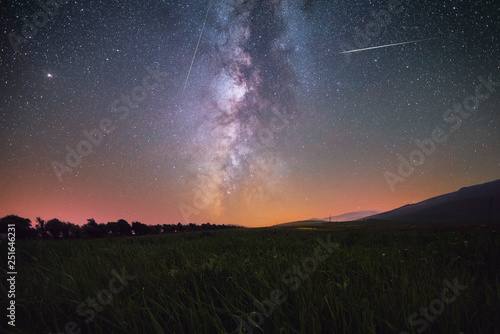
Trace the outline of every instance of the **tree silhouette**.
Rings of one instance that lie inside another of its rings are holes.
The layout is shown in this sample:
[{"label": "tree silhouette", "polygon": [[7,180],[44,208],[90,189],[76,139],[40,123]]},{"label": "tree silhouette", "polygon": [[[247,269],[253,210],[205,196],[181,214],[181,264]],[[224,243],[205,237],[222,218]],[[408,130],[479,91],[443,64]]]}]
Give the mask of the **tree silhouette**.
[{"label": "tree silhouette", "polygon": [[107,224],[102,223],[98,224],[96,223],[95,219],[91,218],[86,220],[89,222],[83,226],[82,230],[84,234],[91,238],[97,238],[106,236],[109,232],[109,228],[108,228]]},{"label": "tree silhouette", "polygon": [[87,219],[87,224],[83,225],[82,229],[83,233],[87,235],[88,237],[93,238],[99,237],[99,227],[95,220],[96,219],[91,218],[89,219]]},{"label": "tree silhouette", "polygon": [[117,225],[120,233],[125,236],[131,236],[132,234],[132,229],[130,225],[126,220],[120,219],[117,221]]},{"label": "tree silhouette", "polygon": [[149,234],[149,231],[148,226],[139,222],[132,222],[132,230],[134,231],[135,235],[144,235]]},{"label": "tree silhouette", "polygon": [[119,236],[120,234],[118,230],[118,227],[116,222],[108,222],[106,225],[107,229],[110,231],[113,236]]},{"label": "tree silhouette", "polygon": [[163,233],[171,233],[175,231],[175,226],[170,224],[163,224]]},{"label": "tree silhouette", "polygon": [[107,227],[108,229],[113,235],[118,236],[128,236],[132,235],[132,229],[128,222],[122,219],[121,219],[116,222],[108,222]]},{"label": "tree silhouette", "polygon": [[8,215],[0,219],[0,233],[7,234],[8,232],[8,224],[15,224],[15,234],[16,238],[22,239],[29,238],[34,238],[36,235],[36,231],[31,228],[31,220],[27,218],[23,218],[16,215]]},{"label": "tree silhouette", "polygon": [[151,226],[151,230],[152,229],[154,234],[161,234],[162,232],[162,225],[159,224]]},{"label": "tree silhouette", "polygon": [[69,235],[70,238],[80,238],[82,234],[82,228],[78,225],[71,223],[67,223]]},{"label": "tree silhouette", "polygon": [[180,223],[174,224],[167,224],[147,225],[136,221],[130,224],[124,219],[120,219],[116,222],[102,223],[99,224],[92,218],[87,219],[87,223],[81,226],[68,222],[64,222],[56,218],[46,221],[36,216],[36,228],[31,228],[31,220],[27,218],[23,218],[16,215],[8,215],[0,219],[0,234],[7,234],[7,229],[9,224],[14,224],[16,229],[16,238],[35,238],[39,237],[44,238],[51,237],[55,239],[80,238],[80,237],[97,238],[109,236],[130,236],[134,234],[138,236],[143,235],[193,231],[238,228],[236,225],[219,225],[207,223],[200,225],[191,223],[184,225]]},{"label": "tree silhouette", "polygon": [[67,225],[63,222],[56,218],[54,218],[46,222],[45,227],[46,229],[54,239],[67,238],[69,234],[69,229]]},{"label": "tree silhouette", "polygon": [[107,228],[107,224],[101,223],[99,223],[97,229],[98,233],[98,237],[104,237],[108,235],[109,233],[109,229]]},{"label": "tree silhouette", "polygon": [[42,238],[47,238],[46,231],[45,221],[40,218],[41,217],[36,217],[37,224],[36,225],[36,229],[38,233]]}]

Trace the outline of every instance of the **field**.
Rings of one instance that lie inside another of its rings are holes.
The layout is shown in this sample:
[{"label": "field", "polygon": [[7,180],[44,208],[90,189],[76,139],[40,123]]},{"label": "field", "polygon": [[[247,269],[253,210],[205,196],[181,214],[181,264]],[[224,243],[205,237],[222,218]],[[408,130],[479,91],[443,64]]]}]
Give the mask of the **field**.
[{"label": "field", "polygon": [[[330,230],[309,226],[288,228],[237,229],[213,232],[175,233],[167,235],[86,240],[17,241],[16,326],[14,330],[2,320],[1,326],[10,333],[280,333],[500,333],[500,240],[496,225],[434,230],[372,230],[360,229]],[[6,259],[2,258],[2,297],[7,296],[6,273]],[[1,242],[1,254],[7,254],[6,243]],[[3,299],[2,310],[7,306]]]}]

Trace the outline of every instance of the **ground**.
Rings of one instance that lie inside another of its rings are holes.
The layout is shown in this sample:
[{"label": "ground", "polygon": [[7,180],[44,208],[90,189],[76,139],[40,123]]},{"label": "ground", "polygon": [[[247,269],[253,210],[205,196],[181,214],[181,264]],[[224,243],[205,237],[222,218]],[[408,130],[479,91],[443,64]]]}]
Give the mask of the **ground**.
[{"label": "ground", "polygon": [[[500,332],[500,293],[499,289],[500,245],[497,225],[416,229],[413,224],[371,223],[370,227],[349,224],[242,229],[212,232],[176,233],[167,235],[86,240],[69,240],[17,241],[16,327],[7,326],[9,333],[263,333],[487,333]],[[5,275],[6,259],[2,259],[2,271]],[[2,242],[2,254],[7,254],[6,245]],[[6,285],[2,285],[2,295],[7,295]]]}]

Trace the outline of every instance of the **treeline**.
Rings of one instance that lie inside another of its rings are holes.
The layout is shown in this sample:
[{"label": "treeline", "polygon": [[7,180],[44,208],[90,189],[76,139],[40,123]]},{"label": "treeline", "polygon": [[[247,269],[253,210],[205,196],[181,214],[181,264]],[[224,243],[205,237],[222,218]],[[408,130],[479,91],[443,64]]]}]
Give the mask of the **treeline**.
[{"label": "treeline", "polygon": [[0,219],[0,234],[6,234],[9,223],[15,225],[16,239],[37,238],[67,239],[76,238],[96,238],[141,235],[161,234],[168,233],[202,231],[226,229],[239,227],[234,225],[219,225],[207,223],[201,225],[197,225],[192,223],[184,225],[179,222],[178,224],[166,224],[148,225],[138,222],[132,222],[130,225],[126,220],[120,219],[115,222],[101,223],[97,223],[93,218],[87,219],[87,223],[81,226],[68,222],[62,221],[56,218],[47,221],[43,220],[39,217],[36,218],[36,225],[32,228],[32,223],[30,219],[20,217],[16,215],[8,215]]}]

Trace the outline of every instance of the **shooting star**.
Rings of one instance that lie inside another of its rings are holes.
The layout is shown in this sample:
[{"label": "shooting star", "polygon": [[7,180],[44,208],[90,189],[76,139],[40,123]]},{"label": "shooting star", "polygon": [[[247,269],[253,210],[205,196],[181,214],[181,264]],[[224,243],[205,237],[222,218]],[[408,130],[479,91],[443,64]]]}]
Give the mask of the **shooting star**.
[{"label": "shooting star", "polygon": [[402,45],[407,44],[420,42],[434,39],[436,38],[427,38],[429,39],[425,39],[410,41],[397,43],[379,46],[370,47],[366,48],[351,50],[340,52],[340,54],[352,53],[362,51],[374,49],[389,47],[398,45]]},{"label": "shooting star", "polygon": [[211,1],[210,1],[208,6],[204,21],[202,27],[198,40],[195,50],[190,66],[186,79],[183,90],[183,94],[187,86],[188,81],[193,65],[197,52],[201,39],[206,23],[208,15],[208,14],[210,10]]}]

